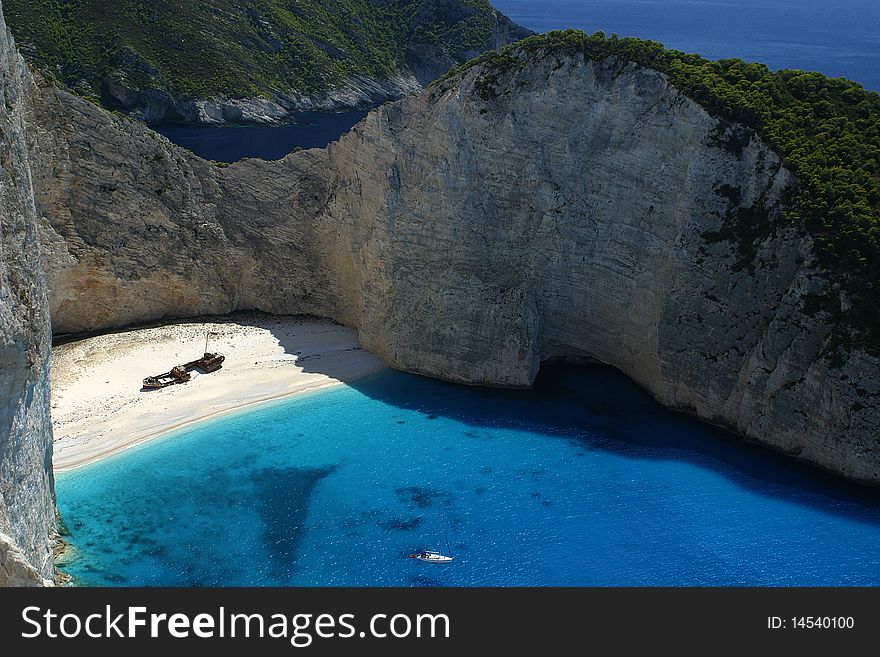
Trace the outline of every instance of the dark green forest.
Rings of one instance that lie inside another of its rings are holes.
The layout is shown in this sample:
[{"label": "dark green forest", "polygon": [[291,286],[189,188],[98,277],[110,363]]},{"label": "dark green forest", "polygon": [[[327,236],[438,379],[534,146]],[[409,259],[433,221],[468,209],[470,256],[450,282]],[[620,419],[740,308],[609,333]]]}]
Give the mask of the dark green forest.
[{"label": "dark green forest", "polygon": [[488,47],[496,16],[489,0],[246,0],[5,0],[2,7],[20,50],[37,65],[81,95],[100,100],[101,81],[108,79],[132,89],[159,89],[183,97],[257,97],[279,92],[312,93],[337,86],[352,75],[361,74],[381,79],[396,74],[404,63],[407,47],[414,44],[439,46],[459,62]]}]

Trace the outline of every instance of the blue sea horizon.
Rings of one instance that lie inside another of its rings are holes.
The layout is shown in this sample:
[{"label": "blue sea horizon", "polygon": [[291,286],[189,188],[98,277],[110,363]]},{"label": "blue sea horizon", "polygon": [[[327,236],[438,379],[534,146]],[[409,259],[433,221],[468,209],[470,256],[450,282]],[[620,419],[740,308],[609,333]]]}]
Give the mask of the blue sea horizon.
[{"label": "blue sea horizon", "polygon": [[701,55],[710,59],[734,58],[763,63],[774,69],[798,69],[820,72],[831,77],[845,77],[880,92],[880,4],[871,0],[841,0],[831,3],[823,0],[646,0],[492,0],[495,6],[515,22],[537,32],[573,28],[592,33],[598,31],[659,41],[667,47]]}]

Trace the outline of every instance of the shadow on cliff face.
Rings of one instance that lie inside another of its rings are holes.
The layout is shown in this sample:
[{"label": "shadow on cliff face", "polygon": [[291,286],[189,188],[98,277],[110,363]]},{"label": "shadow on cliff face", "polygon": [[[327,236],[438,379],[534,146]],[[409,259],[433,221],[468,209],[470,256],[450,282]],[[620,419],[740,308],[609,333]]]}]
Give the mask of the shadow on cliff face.
[{"label": "shadow on cliff face", "polygon": [[[598,365],[544,364],[533,390],[509,390],[464,386],[391,370],[349,382],[349,386],[382,403],[419,412],[428,422],[444,416],[474,427],[467,435],[479,441],[481,428],[516,425],[532,433],[545,434],[549,440],[568,440],[586,453],[602,450],[630,459],[681,461],[719,473],[742,488],[766,496],[805,506],[830,514],[880,525],[880,490],[852,483],[742,439],[732,433],[660,406],[650,395],[614,368]],[[320,359],[303,363],[305,371],[322,372]]]}]

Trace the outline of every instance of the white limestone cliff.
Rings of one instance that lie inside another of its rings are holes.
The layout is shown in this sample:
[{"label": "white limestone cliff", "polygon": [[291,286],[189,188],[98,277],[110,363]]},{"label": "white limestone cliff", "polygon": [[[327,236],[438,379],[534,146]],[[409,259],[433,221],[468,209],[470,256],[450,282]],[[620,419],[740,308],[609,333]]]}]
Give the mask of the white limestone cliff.
[{"label": "white limestone cliff", "polygon": [[43,585],[55,578],[52,554],[55,514],[51,461],[52,447],[48,374],[51,339],[45,278],[42,268],[37,237],[36,214],[24,125],[25,101],[32,81],[5,25],[0,7],[0,188],[0,585]]},{"label": "white limestone cliff", "polygon": [[[668,407],[685,411],[854,480],[880,484],[878,362],[860,351],[832,363],[821,349],[831,330],[823,316],[806,313],[803,300],[826,290],[827,276],[815,266],[810,236],[779,218],[778,202],[793,178],[773,151],[739,126],[719,120],[674,88],[663,74],[618,61],[591,62],[545,51],[500,74],[481,65],[397,103],[381,107],[328,149],[297,152],[276,163],[250,159],[222,169],[198,159],[139,125],[110,115],[63,92],[48,89],[36,114],[36,184],[54,330],[73,333],[161,318],[248,309],[327,316],[358,328],[362,343],[398,368],[455,381],[487,385],[528,386],[544,361],[589,359],[619,367]],[[761,230],[743,239],[735,222],[743,211],[757,217]]]}]

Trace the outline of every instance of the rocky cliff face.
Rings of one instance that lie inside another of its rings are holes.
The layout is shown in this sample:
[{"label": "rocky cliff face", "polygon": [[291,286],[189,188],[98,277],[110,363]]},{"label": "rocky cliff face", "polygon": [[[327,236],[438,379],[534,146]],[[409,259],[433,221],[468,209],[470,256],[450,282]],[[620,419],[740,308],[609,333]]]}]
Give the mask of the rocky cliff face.
[{"label": "rocky cliff face", "polygon": [[[736,126],[719,121],[669,85],[663,74],[610,60],[596,64],[549,55],[503,74],[481,70],[371,115],[352,134],[329,148],[336,192],[322,217],[330,266],[343,294],[337,316],[359,327],[362,343],[398,368],[470,383],[528,386],[543,360],[587,358],[616,366],[653,393],[661,403],[727,427],[764,444],[857,480],[880,483],[879,408],[867,402],[880,392],[879,362],[858,351],[833,365],[818,354],[831,328],[804,310],[807,295],[822,295],[826,284],[813,263],[811,240],[779,218],[778,203],[793,179],[773,152],[755,138],[742,147]],[[745,212],[766,227],[762,235],[736,237]]]},{"label": "rocky cliff face", "polygon": [[879,484],[880,363],[860,351],[831,362],[819,354],[831,330],[821,316],[805,312],[805,299],[825,293],[826,279],[813,262],[811,238],[780,219],[779,200],[793,180],[776,155],[756,138],[746,139],[738,126],[716,119],[669,84],[664,75],[629,64],[539,53],[504,72],[477,67],[401,102],[373,111],[352,132],[326,149],[293,153],[281,162],[246,161],[221,169],[193,157],[148,130],[63,93],[49,89],[35,111],[35,174],[55,331],[89,330],[163,317],[256,308],[271,312],[316,314],[358,327],[362,343],[396,367],[459,382],[526,387],[546,360],[595,360],[620,368],[671,408],[683,410],[855,480]]},{"label": "rocky cliff face", "polygon": [[40,263],[34,200],[23,119],[25,98],[32,82],[25,66],[15,49],[0,9],[0,135],[0,286],[0,585],[41,585],[53,578],[51,540],[55,525],[52,471],[51,467],[52,435],[49,411],[48,369],[51,338],[45,280]]},{"label": "rocky cliff face", "polygon": [[242,166],[219,168],[180,149],[140,123],[110,115],[93,104],[54,88],[44,88],[32,108],[34,179],[40,213],[43,254],[50,290],[50,305],[55,333],[79,332],[131,324],[161,317],[230,312],[239,308],[263,308],[271,312],[311,312],[329,317],[335,314],[334,285],[324,274],[317,259],[319,247],[311,227],[331,194],[325,152],[306,151],[280,162],[248,161]]},{"label": "rocky cliff face", "polygon": [[160,89],[132,89],[108,80],[103,84],[102,101],[106,106],[125,113],[137,120],[153,124],[164,122],[210,124],[239,123],[281,123],[293,120],[295,113],[311,111],[342,111],[367,107],[419,91],[422,87],[418,79],[409,71],[382,79],[360,75],[352,76],[343,84],[323,91],[307,93],[277,92],[270,97],[231,98],[227,97],[193,98],[177,96]]}]

